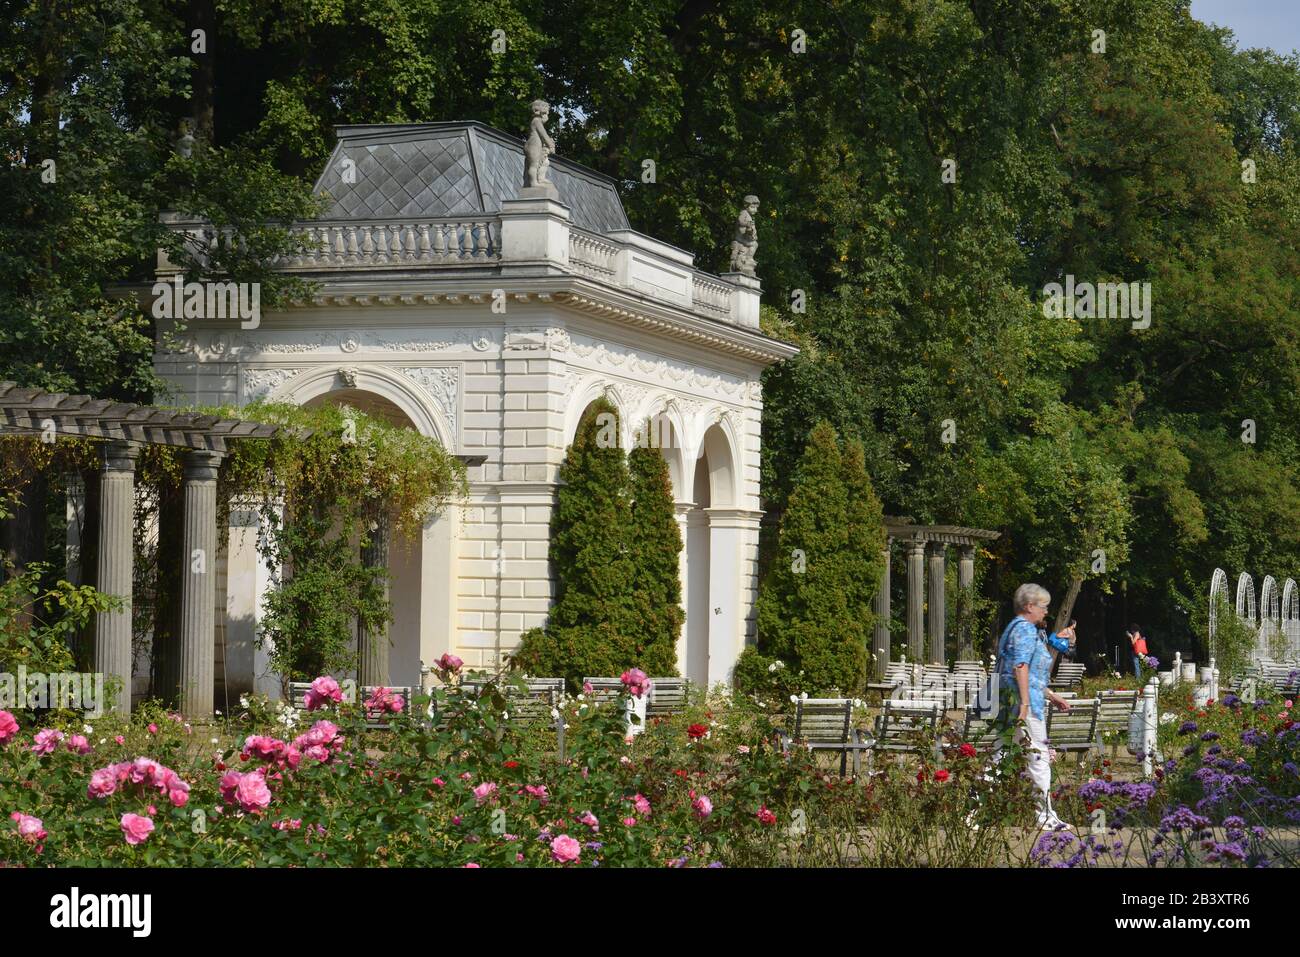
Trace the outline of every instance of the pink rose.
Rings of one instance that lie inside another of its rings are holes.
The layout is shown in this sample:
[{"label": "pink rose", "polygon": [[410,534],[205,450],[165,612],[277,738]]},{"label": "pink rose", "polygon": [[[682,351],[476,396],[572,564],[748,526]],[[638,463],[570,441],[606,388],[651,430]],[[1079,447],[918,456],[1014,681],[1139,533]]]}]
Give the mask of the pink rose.
[{"label": "pink rose", "polygon": [[66,744],[67,749],[73,753],[84,754],[90,753],[92,749],[88,739],[83,735],[71,735]]},{"label": "pink rose", "polygon": [[316,710],[331,702],[337,703],[343,700],[342,690],[335,679],[329,676],[321,676],[313,681],[310,688],[304,695],[304,705],[307,710]]},{"label": "pink rose", "polygon": [[131,813],[127,813],[122,816],[120,825],[128,845],[138,845],[145,841],[153,831],[155,827],[154,823],[150,818]]},{"label": "pink rose", "polygon": [[236,800],[236,793],[239,783],[243,780],[244,774],[238,771],[232,770],[226,772],[219,781],[219,790],[224,801],[228,804],[233,804]]},{"label": "pink rose", "polygon": [[759,808],[756,816],[760,823],[764,825],[771,825],[776,823],[776,815],[764,805]]},{"label": "pink rose", "polygon": [[154,735],[158,734],[158,726],[154,723],[150,723],[147,729],[150,734]]},{"label": "pink rose", "polygon": [[650,681],[645,672],[638,668],[633,668],[626,671],[621,675],[620,679],[629,692],[635,697],[640,698],[650,689]]},{"label": "pink rose", "polygon": [[47,832],[43,827],[43,823],[40,819],[15,811],[10,816],[12,820],[16,821],[19,836],[31,843],[36,843],[46,840]]},{"label": "pink rose", "polygon": [[588,681],[584,681],[582,686],[582,690],[584,694],[591,694],[594,690],[594,686]]},{"label": "pink rose", "polygon": [[632,827],[636,825],[637,821],[635,817],[630,816],[623,819],[622,822],[626,827]]},{"label": "pink rose", "polygon": [[235,797],[243,810],[252,813],[261,813],[271,802],[271,793],[262,774],[255,772],[251,772],[242,776],[235,789]]},{"label": "pink rose", "polygon": [[438,667],[449,674],[455,674],[459,672],[463,665],[463,660],[457,656],[449,653],[445,653],[438,659]]},{"label": "pink rose", "polygon": [[462,866],[467,869],[480,869],[481,865],[473,862],[469,862]]},{"label": "pink rose", "polygon": [[594,831],[599,831],[599,822],[596,816],[589,810],[578,817],[577,821],[589,827]]},{"label": "pink rose", "polygon": [[88,787],[88,796],[94,798],[101,798],[106,797],[114,793],[117,787],[117,781],[116,770],[112,767],[97,770],[92,773]]},{"label": "pink rose", "polygon": [[18,734],[19,728],[17,721],[11,713],[4,710],[0,710],[0,744],[4,743]]},{"label": "pink rose", "polygon": [[497,791],[498,787],[495,783],[485,782],[473,788],[472,792],[478,805],[482,805],[487,800]]},{"label": "pink rose", "polygon": [[47,755],[53,753],[57,745],[64,737],[63,732],[52,729],[43,729],[35,735],[31,751],[39,755]]},{"label": "pink rose", "polygon": [[433,785],[439,788],[445,787],[445,782],[442,778],[435,777],[432,782]]},{"label": "pink rose", "polygon": [[713,809],[713,805],[708,797],[702,795],[694,799],[692,805],[697,816],[702,820],[706,819],[711,813]]},{"label": "pink rose", "polygon": [[634,796],[633,802],[637,812],[643,816],[648,816],[651,812],[651,805],[647,798],[639,793]]},{"label": "pink rose", "polygon": [[529,795],[537,799],[544,804],[548,803],[549,797],[547,787],[543,785],[533,786],[535,785],[526,785],[524,791]]},{"label": "pink rose", "polygon": [[581,850],[579,842],[565,833],[551,840],[550,847],[553,859],[561,863],[567,863],[578,860]]},{"label": "pink rose", "polygon": [[115,743],[121,746],[125,744],[124,736],[120,735],[116,735],[114,739]]}]

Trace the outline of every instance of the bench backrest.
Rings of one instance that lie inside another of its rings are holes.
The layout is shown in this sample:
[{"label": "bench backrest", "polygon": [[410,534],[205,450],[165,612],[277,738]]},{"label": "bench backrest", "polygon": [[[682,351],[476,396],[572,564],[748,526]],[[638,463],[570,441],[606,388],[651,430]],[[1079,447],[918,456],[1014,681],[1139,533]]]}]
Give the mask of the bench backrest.
[{"label": "bench backrest", "polygon": [[793,735],[794,739],[817,743],[847,743],[850,739],[852,699],[800,699],[797,703]]},{"label": "bench backrest", "polygon": [[935,729],[942,710],[941,704],[901,701],[890,699],[884,702],[883,711],[877,721],[877,747],[888,750],[910,749],[915,746],[910,737],[918,731]]},{"label": "bench backrest", "polygon": [[1138,691],[1133,691],[1100,691],[1097,696],[1099,704],[1097,727],[1098,732],[1119,730],[1127,732],[1129,716],[1138,703]]},{"label": "bench backrest", "polygon": [[664,715],[676,713],[684,709],[688,699],[688,682],[686,678],[672,677],[652,678],[647,707],[647,715]]},{"label": "bench backrest", "polygon": [[997,742],[998,730],[996,714],[992,709],[983,709],[974,706],[966,708],[962,734],[962,740],[978,747],[990,747]]},{"label": "bench backrest", "polygon": [[1080,699],[1071,701],[1070,711],[1059,711],[1055,709],[1049,709],[1046,724],[1048,743],[1053,748],[1077,748],[1092,747],[1096,741],[1097,720],[1100,704],[1099,699]]},{"label": "bench backrest", "polygon": [[614,701],[625,688],[620,678],[584,677],[583,682],[584,687],[589,684],[593,687],[591,692],[583,692],[585,698],[599,702]]}]

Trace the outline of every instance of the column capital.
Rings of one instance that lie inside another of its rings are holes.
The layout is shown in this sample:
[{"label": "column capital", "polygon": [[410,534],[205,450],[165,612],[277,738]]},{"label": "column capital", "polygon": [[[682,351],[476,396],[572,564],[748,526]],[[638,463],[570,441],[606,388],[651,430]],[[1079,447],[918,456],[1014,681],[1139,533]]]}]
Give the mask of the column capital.
[{"label": "column capital", "polygon": [[114,440],[103,443],[100,447],[100,459],[103,470],[109,472],[134,472],[135,466],[141,450],[139,443],[127,441]]},{"label": "column capital", "polygon": [[930,541],[926,543],[928,554],[933,558],[944,557],[946,554],[947,544],[941,541]]},{"label": "column capital", "polygon": [[962,561],[969,561],[974,559],[975,551],[975,546],[972,544],[962,544],[957,546],[959,556]]},{"label": "column capital", "polygon": [[218,476],[219,467],[225,456],[220,452],[192,449],[185,452],[183,456],[183,476],[186,481],[215,481]]},{"label": "column capital", "polygon": [[918,539],[906,539],[904,544],[908,557],[918,557],[924,554],[926,546],[926,542]]}]

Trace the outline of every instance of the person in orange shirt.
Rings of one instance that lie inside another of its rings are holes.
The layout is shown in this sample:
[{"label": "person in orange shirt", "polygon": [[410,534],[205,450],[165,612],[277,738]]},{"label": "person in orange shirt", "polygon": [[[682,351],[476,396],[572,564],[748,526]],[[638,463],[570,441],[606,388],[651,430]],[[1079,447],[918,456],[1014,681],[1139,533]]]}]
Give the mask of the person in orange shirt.
[{"label": "person in orange shirt", "polygon": [[1143,659],[1148,653],[1147,644],[1137,624],[1130,624],[1126,633],[1131,645],[1133,667],[1136,678],[1141,679],[1140,667]]}]

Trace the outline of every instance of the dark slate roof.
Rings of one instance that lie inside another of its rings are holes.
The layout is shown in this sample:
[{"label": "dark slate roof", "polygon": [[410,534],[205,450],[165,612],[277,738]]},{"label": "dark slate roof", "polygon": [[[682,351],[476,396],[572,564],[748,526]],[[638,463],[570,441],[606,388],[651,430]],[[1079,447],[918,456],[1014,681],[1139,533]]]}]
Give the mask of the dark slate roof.
[{"label": "dark slate roof", "polygon": [[[502,200],[516,198],[524,176],[524,141],[477,122],[353,125],[337,127],[338,143],[314,188],[318,194],[327,195],[334,201],[321,218],[354,220],[454,216],[498,212]],[[550,176],[563,203],[570,207],[573,225],[599,233],[630,227],[613,179],[558,156],[551,156]],[[356,183],[343,183],[344,158],[355,162]]]}]

